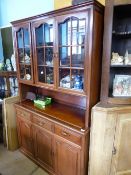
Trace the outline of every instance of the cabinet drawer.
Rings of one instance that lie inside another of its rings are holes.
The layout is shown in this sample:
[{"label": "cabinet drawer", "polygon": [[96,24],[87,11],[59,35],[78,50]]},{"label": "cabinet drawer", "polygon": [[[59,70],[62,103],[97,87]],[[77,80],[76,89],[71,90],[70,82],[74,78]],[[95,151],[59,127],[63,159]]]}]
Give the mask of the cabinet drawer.
[{"label": "cabinet drawer", "polygon": [[55,134],[56,134],[66,139],[79,145],[81,145],[81,139],[82,139],[81,135],[78,134],[66,128],[60,127],[62,126],[55,125]]},{"label": "cabinet drawer", "polygon": [[28,120],[31,120],[31,113],[21,109],[16,109],[16,113],[18,117],[21,117]]},{"label": "cabinet drawer", "polygon": [[53,124],[49,121],[45,119],[41,119],[39,116],[33,115],[33,123],[38,125],[39,126],[44,128],[50,131],[53,131]]}]

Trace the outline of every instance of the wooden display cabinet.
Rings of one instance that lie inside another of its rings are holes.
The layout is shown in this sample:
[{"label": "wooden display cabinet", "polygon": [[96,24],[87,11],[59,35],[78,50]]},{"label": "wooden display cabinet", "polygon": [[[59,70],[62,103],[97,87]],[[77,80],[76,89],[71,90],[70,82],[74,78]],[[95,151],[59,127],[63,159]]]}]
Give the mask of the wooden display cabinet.
[{"label": "wooden display cabinet", "polygon": [[[17,60],[20,94],[21,103],[16,104],[17,119],[18,117],[18,128],[20,144],[20,149],[27,155],[51,174],[62,175],[86,175],[87,171],[89,134],[90,120],[90,113],[91,107],[99,101],[100,82],[101,72],[101,59],[102,43],[103,21],[103,6],[96,1],[90,0],[91,1],[82,4],[61,9],[25,19],[12,22],[13,26],[14,43]],[[38,95],[42,95],[52,97],[52,104],[46,106],[44,110],[40,110],[34,106],[33,102],[26,99],[27,92],[32,92]],[[22,114],[20,116],[19,109]],[[25,120],[25,125],[23,123]]]},{"label": "wooden display cabinet", "polygon": [[103,56],[103,61],[102,78],[101,99],[102,103],[106,103],[108,102],[114,104],[131,104],[131,50],[131,14],[130,15],[131,7],[131,1],[127,0],[128,1],[116,0],[107,0],[106,2],[105,13],[105,30],[104,35]]}]

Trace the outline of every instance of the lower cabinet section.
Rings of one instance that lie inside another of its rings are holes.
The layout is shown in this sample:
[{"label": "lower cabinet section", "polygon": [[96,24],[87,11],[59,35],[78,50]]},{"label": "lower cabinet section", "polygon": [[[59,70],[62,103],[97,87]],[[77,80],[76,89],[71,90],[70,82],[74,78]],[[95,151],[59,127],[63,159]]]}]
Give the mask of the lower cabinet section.
[{"label": "lower cabinet section", "polygon": [[[20,148],[25,154],[46,170],[49,174],[56,175],[87,175],[87,171],[86,170],[87,166],[87,162],[88,152],[84,151],[89,149],[87,144],[88,140],[88,136],[87,136],[89,132],[87,131],[84,133],[68,127],[67,126],[48,119],[47,117],[41,116],[40,118],[40,116],[29,111],[23,110],[19,108],[16,108],[17,120],[17,124],[19,140]],[[24,115],[22,115],[23,111],[24,111]]]},{"label": "lower cabinet section", "polygon": [[107,108],[99,104],[94,107],[92,111],[92,122],[91,127],[90,146],[89,171],[89,175],[99,175],[97,174],[104,175],[131,175],[131,150],[130,152],[131,144],[131,108],[130,106],[126,106],[112,107],[108,106]]},{"label": "lower cabinet section", "polygon": [[55,152],[56,172],[57,175],[80,175],[80,149],[73,146],[72,145],[65,142],[59,139],[55,139]]}]

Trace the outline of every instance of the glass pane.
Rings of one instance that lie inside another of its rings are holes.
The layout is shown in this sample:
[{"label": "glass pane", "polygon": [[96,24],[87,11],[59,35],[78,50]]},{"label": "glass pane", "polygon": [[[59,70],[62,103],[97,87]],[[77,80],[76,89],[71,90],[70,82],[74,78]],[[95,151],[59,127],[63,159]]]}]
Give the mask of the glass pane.
[{"label": "glass pane", "polygon": [[59,62],[60,66],[68,66],[69,68],[70,64],[70,47],[61,47],[59,48],[59,52],[60,64]]},{"label": "glass pane", "polygon": [[37,28],[36,28],[35,32],[36,38],[36,46],[39,46],[44,45],[43,38],[43,25],[41,25]]},{"label": "glass pane", "polygon": [[86,20],[84,19],[80,19],[82,20],[79,20],[78,34],[78,44],[85,44],[85,39],[86,25]]},{"label": "glass pane", "polygon": [[30,53],[30,49],[29,48],[25,48],[25,63],[30,64],[31,62]]},{"label": "glass pane", "polygon": [[18,44],[18,48],[23,48],[24,47],[23,40],[23,29],[20,29],[18,33],[17,31],[17,38]]},{"label": "glass pane", "polygon": [[54,78],[52,77],[54,77],[53,72],[53,68],[51,68],[47,67],[46,70],[46,83],[51,84],[55,83],[54,82]]},{"label": "glass pane", "polygon": [[77,38],[77,34],[78,30],[79,20],[76,18],[72,18],[72,45],[77,45],[78,43]]},{"label": "glass pane", "polygon": [[20,63],[24,63],[24,49],[19,49],[18,52],[19,61]]},{"label": "glass pane", "polygon": [[24,79],[25,75],[25,68],[22,64],[20,67],[20,78],[23,79]]},{"label": "glass pane", "polygon": [[45,45],[48,46],[53,46],[53,24],[44,24],[44,32],[45,38],[44,36],[45,40]]},{"label": "glass pane", "polygon": [[27,80],[31,80],[32,76],[31,78],[31,66],[25,66],[25,79]]},{"label": "glass pane", "polygon": [[45,48],[45,57],[46,65],[51,66],[53,66],[53,48],[52,47],[49,47]]},{"label": "glass pane", "polygon": [[85,53],[84,54],[85,51],[84,46],[79,46],[77,47],[72,47],[72,67],[84,67],[84,63]]},{"label": "glass pane", "polygon": [[29,46],[30,45],[29,38],[29,33],[28,28],[25,28],[24,31],[24,44],[25,46]]},{"label": "glass pane", "polygon": [[83,90],[84,75],[84,70],[72,70],[72,78],[71,82],[72,86],[72,89],[79,90]]},{"label": "glass pane", "polygon": [[58,27],[59,27],[59,44],[62,45],[70,45],[71,43],[71,21],[72,20],[68,19],[62,23],[60,23]]},{"label": "glass pane", "polygon": [[38,50],[37,48],[37,57],[38,65],[44,65],[44,49],[43,48],[39,48]]},{"label": "glass pane", "polygon": [[45,67],[43,66],[38,66],[38,78],[39,82],[43,82],[44,84],[45,80]]},{"label": "glass pane", "polygon": [[60,87],[67,88],[71,88],[72,84],[71,86],[70,74],[70,70],[68,69],[59,69],[59,75]]}]

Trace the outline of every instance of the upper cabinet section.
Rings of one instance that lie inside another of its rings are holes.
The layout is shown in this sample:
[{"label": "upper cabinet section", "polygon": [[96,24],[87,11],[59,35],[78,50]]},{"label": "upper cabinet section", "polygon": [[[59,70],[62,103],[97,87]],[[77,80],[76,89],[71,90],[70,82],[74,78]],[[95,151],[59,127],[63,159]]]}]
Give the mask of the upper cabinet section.
[{"label": "upper cabinet section", "polygon": [[32,60],[31,37],[30,28],[30,24],[26,23],[28,24],[21,25],[20,27],[16,27],[14,28],[15,40],[15,44],[17,59],[17,68],[19,73],[18,76],[20,82],[25,82],[31,84],[33,83],[33,69]]},{"label": "upper cabinet section", "polygon": [[[68,94],[84,97],[88,96],[88,93],[93,97],[90,92],[91,82],[97,85],[100,80],[101,49],[101,45],[97,46],[97,42],[101,43],[102,39],[103,25],[103,6],[96,1],[92,0],[91,1],[74,6],[69,7],[33,17],[23,20],[12,22],[14,30],[15,38],[15,48],[17,60],[19,81],[20,83],[31,84],[34,86],[44,88],[58,92]],[[98,96],[99,87],[93,86],[94,90],[92,91]]]},{"label": "upper cabinet section", "polygon": [[[113,1],[108,6],[109,9],[110,7],[110,14],[108,14],[106,22],[109,23],[105,25],[110,27],[108,29],[105,26],[105,30],[106,28],[105,34],[107,41],[105,40],[104,48],[103,67],[103,82],[102,87],[103,85],[102,94],[102,100],[106,101],[110,103],[121,104],[131,104],[131,12],[131,4],[120,4],[122,5],[117,4],[117,5],[112,3]],[[109,13],[107,9],[106,14]],[[107,65],[109,65],[108,69]],[[106,78],[106,83],[105,81]]]}]

